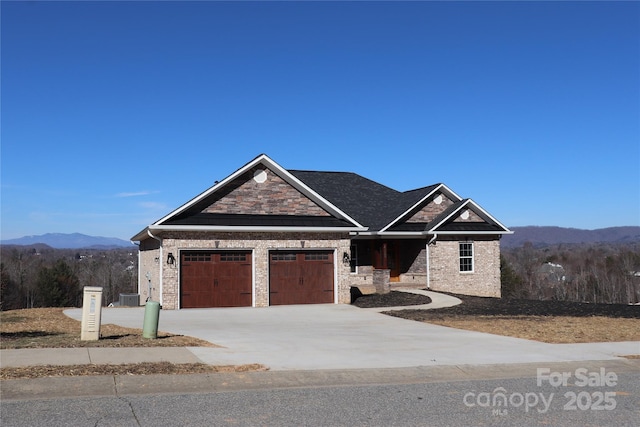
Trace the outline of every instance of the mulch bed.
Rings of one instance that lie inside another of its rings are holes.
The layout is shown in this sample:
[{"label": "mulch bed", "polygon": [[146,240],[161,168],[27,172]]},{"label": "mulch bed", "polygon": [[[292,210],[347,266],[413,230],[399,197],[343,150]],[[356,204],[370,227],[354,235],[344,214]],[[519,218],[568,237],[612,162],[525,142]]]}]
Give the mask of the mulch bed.
[{"label": "mulch bed", "polygon": [[356,299],[351,303],[354,305],[361,308],[386,307],[420,305],[431,303],[431,299],[427,296],[397,291],[392,291],[386,294],[381,294],[363,295],[355,297]]},{"label": "mulch bed", "polygon": [[[491,298],[449,294],[463,300],[462,304],[451,307],[432,310],[413,310],[409,309],[398,312],[388,312],[388,314],[415,320],[424,320],[445,315],[468,316],[482,315],[487,316],[556,316],[587,317],[598,316],[622,318],[640,318],[640,306],[617,304],[599,304],[562,301],[509,299]],[[352,304],[364,308],[428,304],[431,300],[425,296],[395,291],[386,294],[360,296]]]}]

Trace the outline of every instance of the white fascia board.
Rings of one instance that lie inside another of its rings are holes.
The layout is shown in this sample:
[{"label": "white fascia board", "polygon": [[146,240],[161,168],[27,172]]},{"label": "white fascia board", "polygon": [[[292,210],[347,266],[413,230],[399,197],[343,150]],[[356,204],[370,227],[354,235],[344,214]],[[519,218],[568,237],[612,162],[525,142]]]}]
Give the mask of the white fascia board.
[{"label": "white fascia board", "polygon": [[153,225],[147,228],[153,232],[174,231],[194,231],[213,232],[217,231],[232,232],[332,232],[344,232],[348,233],[364,231],[367,228],[347,227],[288,227],[284,226],[278,227],[252,226],[205,226],[183,225]]},{"label": "white fascia board", "polygon": [[497,225],[504,229],[506,231],[502,234],[513,234],[513,232],[506,227],[490,214],[479,205],[477,203],[470,199],[469,201],[473,206],[479,210]]},{"label": "white fascia board", "polygon": [[456,199],[458,199],[453,201],[459,201],[463,200],[462,197],[461,197],[447,186],[445,185],[447,184],[440,184],[437,189],[441,189],[450,196],[453,196],[450,198]]},{"label": "white fascia board", "polygon": [[438,231],[437,232],[431,231],[424,231],[422,232],[388,232],[384,233],[378,232],[353,232],[350,234],[354,237],[367,237],[390,238],[402,238],[406,239],[415,238],[424,238],[428,236],[439,235],[483,235],[514,234],[510,231],[507,232],[503,231]]},{"label": "white fascia board", "polygon": [[336,216],[351,222],[356,227],[360,229],[366,228],[336,206],[324,198],[293,175],[272,160],[265,156],[265,164],[270,168],[274,170],[286,181],[303,194]]},{"label": "white fascia board", "polygon": [[417,238],[424,238],[430,234],[426,232],[386,232],[378,234],[378,237],[385,238],[398,238],[402,239]]},{"label": "white fascia board", "polygon": [[359,231],[357,232],[353,232],[350,234],[354,237],[367,237],[390,238],[396,237],[401,238],[422,238],[430,234],[430,233],[426,231],[416,232],[391,232],[369,231]]},{"label": "white fascia board", "polygon": [[445,235],[468,235],[466,236],[473,235],[494,235],[513,234],[513,231],[439,231],[435,232],[431,232],[428,234],[437,234],[438,236]]},{"label": "white fascia board", "polygon": [[[457,209],[453,211],[446,217],[428,231],[429,233],[442,234],[513,234],[513,232],[503,225],[471,199],[468,199],[457,208]],[[481,231],[476,232],[448,231],[450,232],[442,231],[437,231],[437,229],[458,213],[464,208],[469,205],[471,205],[472,209],[476,209],[486,216],[497,225],[501,227],[504,231],[493,232],[489,232]]]},{"label": "white fascia board", "polygon": [[147,233],[148,227],[145,227],[144,229],[139,232],[130,239],[132,241],[136,241],[140,242],[140,241],[144,240],[149,237]]},{"label": "white fascia board", "polygon": [[299,180],[271,159],[266,154],[262,154],[207,190],[159,220],[153,223],[154,226],[160,225],[164,222],[187,209],[213,193],[255,166],[260,163],[274,171],[304,195],[317,202],[333,214],[352,223],[357,228],[365,228],[354,219],[329,202]]},{"label": "white fascia board", "polygon": [[462,203],[458,208],[453,211],[447,216],[429,230],[427,230],[431,233],[436,233],[440,234],[439,232],[435,231],[435,230],[446,222],[455,215],[468,204],[471,200],[472,199],[468,199]]},{"label": "white fascia board", "polygon": [[440,183],[435,189],[430,192],[416,203],[406,210],[393,220],[387,225],[380,230],[380,232],[384,232],[391,227],[397,223],[406,215],[415,208],[422,204],[427,199],[430,197],[438,190],[444,185]]},{"label": "white fascia board", "polygon": [[264,158],[268,158],[266,155],[262,154],[224,179],[200,194],[154,223],[151,225],[157,225],[161,224],[172,217],[182,212],[210,195],[225,185],[257,164],[261,162]]},{"label": "white fascia board", "polygon": [[393,226],[400,221],[403,217],[416,208],[422,204],[430,197],[437,192],[441,191],[447,194],[447,196],[457,200],[458,201],[462,200],[459,196],[448,187],[444,184],[441,183],[435,188],[416,203],[397,217],[386,226],[379,231],[384,232],[388,229]]}]

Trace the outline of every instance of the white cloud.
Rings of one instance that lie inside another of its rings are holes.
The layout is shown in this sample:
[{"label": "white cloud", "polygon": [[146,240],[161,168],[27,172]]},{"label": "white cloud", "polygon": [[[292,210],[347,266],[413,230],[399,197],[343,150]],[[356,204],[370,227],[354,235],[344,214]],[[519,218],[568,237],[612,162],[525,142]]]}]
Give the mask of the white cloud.
[{"label": "white cloud", "polygon": [[140,191],[138,192],[124,192],[118,193],[114,196],[118,198],[134,197],[147,196],[145,195],[156,194],[160,192],[158,191]]}]

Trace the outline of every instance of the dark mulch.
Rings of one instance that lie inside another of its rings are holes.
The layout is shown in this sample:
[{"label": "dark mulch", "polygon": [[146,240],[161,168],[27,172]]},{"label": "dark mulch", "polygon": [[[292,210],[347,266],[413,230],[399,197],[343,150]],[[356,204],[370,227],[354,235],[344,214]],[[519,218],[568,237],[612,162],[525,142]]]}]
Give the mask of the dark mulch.
[{"label": "dark mulch", "polygon": [[352,304],[358,307],[363,308],[383,307],[404,306],[419,305],[431,303],[431,299],[427,296],[397,291],[392,291],[386,294],[359,295],[352,295],[353,300]]},{"label": "dark mulch", "polygon": [[450,294],[462,300],[462,304],[456,306],[431,310],[402,310],[402,314],[390,312],[386,314],[417,320],[426,320],[444,316],[475,316],[479,315],[490,316],[558,316],[585,317],[598,316],[620,318],[640,318],[640,306],[617,304],[599,304],[562,301],[507,299],[467,296]]}]

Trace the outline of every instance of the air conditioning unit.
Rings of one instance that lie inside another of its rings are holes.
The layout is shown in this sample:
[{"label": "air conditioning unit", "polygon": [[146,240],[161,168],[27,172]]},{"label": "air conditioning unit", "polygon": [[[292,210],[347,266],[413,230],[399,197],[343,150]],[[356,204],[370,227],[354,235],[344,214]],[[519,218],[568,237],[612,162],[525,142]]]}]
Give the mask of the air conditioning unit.
[{"label": "air conditioning unit", "polygon": [[139,294],[131,293],[125,294],[121,293],[119,296],[119,305],[122,306],[127,306],[136,307],[140,305],[139,302],[139,298],[140,298]]}]

